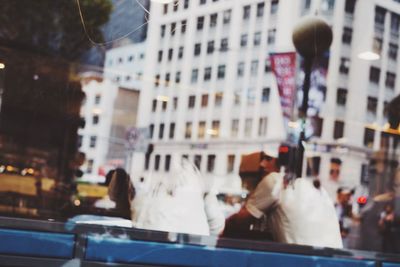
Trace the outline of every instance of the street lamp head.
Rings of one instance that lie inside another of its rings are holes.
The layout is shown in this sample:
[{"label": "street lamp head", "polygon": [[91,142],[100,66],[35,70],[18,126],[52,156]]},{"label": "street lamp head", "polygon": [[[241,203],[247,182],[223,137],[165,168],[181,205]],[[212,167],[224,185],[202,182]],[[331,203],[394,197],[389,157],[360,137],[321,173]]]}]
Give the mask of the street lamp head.
[{"label": "street lamp head", "polygon": [[293,43],[296,49],[300,55],[307,58],[311,58],[320,55],[329,48],[332,42],[333,35],[330,27],[323,19],[316,17],[307,17],[302,19],[294,29],[292,36]]}]

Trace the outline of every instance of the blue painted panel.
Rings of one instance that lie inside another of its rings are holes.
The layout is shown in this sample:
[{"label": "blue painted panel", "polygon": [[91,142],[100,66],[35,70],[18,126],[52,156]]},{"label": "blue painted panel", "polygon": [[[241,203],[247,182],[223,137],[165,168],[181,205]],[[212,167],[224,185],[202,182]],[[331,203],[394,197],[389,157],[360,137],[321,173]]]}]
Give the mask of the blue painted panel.
[{"label": "blue painted panel", "polygon": [[384,263],[383,262],[382,267],[400,267],[400,263]]},{"label": "blue painted panel", "polygon": [[62,258],[72,258],[74,246],[74,235],[70,234],[65,234],[44,232],[20,230],[0,229],[0,254],[6,254],[32,256]]},{"label": "blue painted panel", "polygon": [[154,264],[180,266],[244,266],[252,267],[265,266],[290,266],[303,267],[317,266],[340,267],[364,267],[375,266],[374,261],[362,261],[332,258],[289,254],[230,249],[222,248],[216,248],[188,245],[161,243],[130,240],[123,240],[115,238],[108,238],[89,236],[86,253],[86,259],[91,260],[107,262],[120,262],[150,264]]},{"label": "blue painted panel", "polygon": [[107,262],[120,262],[150,264],[165,264],[177,266],[225,266],[229,267],[234,266],[247,266],[247,256],[251,253],[248,251],[244,251],[224,249],[216,249],[207,247],[188,245],[161,243],[118,239],[114,238],[104,238],[89,236],[86,251],[86,259]]}]

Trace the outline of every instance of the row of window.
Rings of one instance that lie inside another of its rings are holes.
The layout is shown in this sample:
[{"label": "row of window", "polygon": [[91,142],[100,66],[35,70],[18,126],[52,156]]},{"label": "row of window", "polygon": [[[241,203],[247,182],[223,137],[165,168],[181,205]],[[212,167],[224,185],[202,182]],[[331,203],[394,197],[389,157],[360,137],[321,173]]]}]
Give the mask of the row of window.
[{"label": "row of window", "polygon": [[[211,128],[206,128],[206,121],[201,121],[198,123],[197,138],[202,140],[207,135],[211,136],[212,138],[216,138],[220,136],[220,120],[213,120],[211,123]],[[267,117],[260,117],[258,123],[258,130],[257,135],[260,137],[265,137],[267,132],[267,124],[268,122]],[[244,122],[244,137],[252,137],[253,118],[247,118]],[[239,133],[239,119],[233,119],[231,122],[231,137],[238,137]],[[193,122],[186,122],[185,126],[184,135],[185,139],[191,139],[193,135]],[[175,134],[176,124],[173,122],[169,124],[168,139],[175,139]],[[164,138],[165,130],[166,126],[164,123],[160,123],[158,130],[158,134],[157,138],[161,140]],[[150,134],[150,138],[154,138],[154,124],[150,124],[149,128]]]},{"label": "row of window", "polygon": [[[376,6],[375,9],[375,26],[381,28],[385,27],[384,26],[386,14],[387,10],[379,6]],[[390,25],[391,33],[397,35],[399,34],[400,26],[400,15],[395,13],[390,12]]]},{"label": "row of window", "polygon": [[[165,155],[164,162],[164,167],[161,166],[161,159],[162,155],[156,154],[154,157],[154,163],[153,168],[156,172],[162,170],[166,172],[170,171],[172,157],[169,154]],[[211,173],[215,171],[216,154],[211,154],[206,156],[207,161],[206,166],[206,172]],[[235,159],[235,155],[232,154],[227,156],[227,173],[232,173],[234,170]],[[193,155],[193,161],[194,165],[202,172],[202,155]],[[147,156],[145,162],[145,169],[149,171],[150,160],[150,156]],[[182,155],[182,159],[185,159],[189,160],[189,155],[185,154],[186,155]]]},{"label": "row of window", "polygon": [[[115,64],[124,64],[122,63],[127,62],[131,63],[135,61],[135,55],[130,55],[125,58],[121,57],[117,58],[119,59],[115,59]],[[114,64],[114,60],[113,59],[109,59],[107,64],[108,66],[112,66]],[[144,59],[145,56],[144,53],[141,53],[137,55],[137,58],[142,59],[140,60]]]},{"label": "row of window", "polygon": [[[169,101],[161,100],[154,99],[152,103],[152,112],[155,112],[157,108],[157,103],[161,101],[161,109],[166,112]],[[271,88],[267,87],[262,89],[261,94],[261,102],[265,103],[269,101],[270,97],[270,89]],[[223,96],[223,92],[218,92],[214,94],[214,107],[218,107],[222,106]],[[200,107],[205,108],[208,106],[210,97],[209,94],[201,94],[201,100]],[[192,95],[188,97],[188,109],[192,109],[195,108],[196,102],[196,95]],[[248,104],[254,104],[255,97],[253,89],[248,89],[247,96]],[[239,105],[242,99],[242,95],[241,91],[237,91],[239,92],[235,92],[234,99],[234,104]],[[172,100],[172,109],[175,110],[178,108],[178,98],[175,96]]]},{"label": "row of window", "polygon": [[[380,75],[381,71],[379,68],[372,66],[370,68],[369,78],[370,82],[377,84],[379,84],[380,79]],[[385,82],[385,86],[390,89],[394,89],[396,80],[396,74],[388,71],[389,72],[386,72]]]}]

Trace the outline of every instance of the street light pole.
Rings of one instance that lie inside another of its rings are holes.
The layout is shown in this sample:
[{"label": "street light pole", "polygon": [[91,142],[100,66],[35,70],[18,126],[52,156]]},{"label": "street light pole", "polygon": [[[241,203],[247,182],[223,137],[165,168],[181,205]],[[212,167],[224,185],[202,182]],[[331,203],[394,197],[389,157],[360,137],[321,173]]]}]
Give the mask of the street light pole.
[{"label": "street light pole", "polygon": [[301,177],[302,173],[303,160],[304,156],[304,148],[303,144],[305,140],[305,128],[307,116],[309,93],[313,60],[320,55],[330,47],[333,38],[332,31],[328,24],[322,19],[313,16],[302,19],[294,29],[292,36],[293,43],[297,51],[304,59],[304,69],[305,75],[303,85],[303,95],[302,104],[299,110],[299,116],[301,120],[301,131],[298,144],[298,153],[296,157],[296,177]]}]

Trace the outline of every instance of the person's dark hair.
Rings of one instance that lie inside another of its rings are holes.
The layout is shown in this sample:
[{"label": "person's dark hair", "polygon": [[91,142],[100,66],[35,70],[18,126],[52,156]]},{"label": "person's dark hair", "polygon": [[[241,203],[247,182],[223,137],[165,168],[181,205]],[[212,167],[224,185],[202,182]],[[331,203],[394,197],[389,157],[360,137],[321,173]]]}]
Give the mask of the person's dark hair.
[{"label": "person's dark hair", "polygon": [[125,170],[121,168],[117,168],[112,172],[110,180],[108,184],[110,187],[111,180],[115,177],[115,181],[113,185],[112,195],[110,197],[116,204],[116,209],[121,210],[125,217],[130,218],[130,211],[131,201],[135,195],[135,189],[131,182],[130,177]]},{"label": "person's dark hair", "polygon": [[330,162],[333,163],[340,165],[342,164],[342,163],[341,159],[337,158],[331,158]]}]

